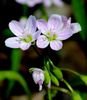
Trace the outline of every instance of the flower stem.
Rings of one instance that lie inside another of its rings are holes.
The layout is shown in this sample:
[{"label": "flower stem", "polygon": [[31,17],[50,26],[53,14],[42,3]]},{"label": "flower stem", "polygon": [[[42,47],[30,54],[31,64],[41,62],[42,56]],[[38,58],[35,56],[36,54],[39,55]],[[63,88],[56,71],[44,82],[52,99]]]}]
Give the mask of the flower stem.
[{"label": "flower stem", "polygon": [[51,89],[48,89],[48,100],[52,100],[51,91]]},{"label": "flower stem", "polygon": [[52,86],[51,89],[54,89],[62,92],[66,94],[69,94],[70,96],[70,91],[67,90],[67,89],[59,87]]},{"label": "flower stem", "polygon": [[61,68],[61,70],[69,72],[74,74],[78,76],[79,76],[79,73],[73,70],[66,68]]},{"label": "flower stem", "polygon": [[63,79],[63,81],[71,92],[73,92],[73,89],[67,81]]}]

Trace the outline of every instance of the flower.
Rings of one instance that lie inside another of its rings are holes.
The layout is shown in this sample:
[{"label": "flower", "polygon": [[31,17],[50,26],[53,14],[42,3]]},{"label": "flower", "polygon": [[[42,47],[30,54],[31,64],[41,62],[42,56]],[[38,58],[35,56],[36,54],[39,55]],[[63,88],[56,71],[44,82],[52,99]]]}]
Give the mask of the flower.
[{"label": "flower", "polygon": [[17,0],[15,1],[21,4],[25,4],[29,6],[30,7],[34,7],[36,4],[43,3],[46,7],[50,7],[52,4],[56,4],[55,5],[60,7],[63,6],[63,2],[60,0]]},{"label": "flower", "polygon": [[9,27],[11,31],[12,31],[15,36],[16,34],[16,37],[12,37],[5,40],[5,44],[7,47],[14,48],[21,48],[22,50],[26,50],[31,46],[32,42],[34,42],[40,34],[40,31],[36,31],[36,18],[35,17],[31,15],[28,19],[25,25],[25,26],[19,22],[14,20],[13,20],[9,23]]},{"label": "flower", "polygon": [[63,44],[62,45],[62,40],[65,40],[72,36],[73,34],[78,32],[81,31],[81,27],[79,23],[71,23],[71,18],[67,19],[67,17],[54,14],[49,18],[48,22],[48,24],[45,20],[41,19],[37,21],[37,26],[38,28],[42,33],[37,39],[36,43],[37,47],[41,48],[45,48],[50,44],[51,49],[56,50],[60,50],[62,48]]},{"label": "flower", "polygon": [[21,17],[19,21],[22,25],[23,26],[25,27],[27,20],[27,18],[23,16],[24,17]]},{"label": "flower", "polygon": [[15,1],[21,4],[25,4],[29,6],[30,7],[32,7],[36,5],[37,4],[41,3],[43,1],[41,0],[17,0]]},{"label": "flower", "polygon": [[49,7],[53,4],[57,6],[62,7],[64,3],[63,2],[62,0],[43,0],[44,5],[47,7]]},{"label": "flower", "polygon": [[39,84],[39,91],[43,90],[42,89],[42,85],[44,80],[44,74],[43,70],[42,70],[38,68],[34,68],[33,71],[32,75],[33,79],[36,84]]}]

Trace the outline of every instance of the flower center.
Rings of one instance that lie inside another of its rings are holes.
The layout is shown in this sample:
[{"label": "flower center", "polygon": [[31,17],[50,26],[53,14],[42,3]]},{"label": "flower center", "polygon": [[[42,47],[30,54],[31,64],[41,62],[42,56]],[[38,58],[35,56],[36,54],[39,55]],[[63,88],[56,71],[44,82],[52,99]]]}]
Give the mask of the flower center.
[{"label": "flower center", "polygon": [[23,41],[27,43],[31,42],[33,39],[31,35],[27,35],[26,37],[20,39]]},{"label": "flower center", "polygon": [[51,35],[51,34],[50,32],[48,39],[49,41],[53,41],[57,39],[57,35],[55,34]]}]

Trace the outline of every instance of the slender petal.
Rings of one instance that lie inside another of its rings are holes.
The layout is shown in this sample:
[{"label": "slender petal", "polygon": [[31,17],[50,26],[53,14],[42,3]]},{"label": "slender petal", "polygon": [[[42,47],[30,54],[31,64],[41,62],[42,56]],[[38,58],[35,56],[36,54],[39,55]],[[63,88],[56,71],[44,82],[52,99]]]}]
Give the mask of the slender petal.
[{"label": "slender petal", "polygon": [[49,32],[50,30],[53,34],[54,33],[59,30],[63,27],[62,18],[61,16],[54,14],[49,18],[48,22],[48,26]]},{"label": "slender petal", "polygon": [[76,33],[80,31],[81,31],[81,27],[79,23],[72,23],[71,26],[72,33]]},{"label": "slender petal", "polygon": [[63,45],[61,41],[58,41],[57,40],[50,42],[50,45],[51,49],[55,50],[56,51],[61,49]]},{"label": "slender petal", "polygon": [[39,36],[36,42],[37,47],[42,48],[46,48],[48,46],[49,42],[46,36],[42,35],[40,36]]},{"label": "slender petal", "polygon": [[33,38],[33,42],[35,40],[40,36],[41,32],[39,31],[35,32],[33,35],[32,33],[33,37],[32,35]]},{"label": "slender petal", "polygon": [[20,47],[22,50],[26,50],[30,48],[29,47],[31,46],[31,43],[26,43],[22,41],[21,40]]},{"label": "slender petal", "polygon": [[31,15],[28,19],[24,30],[25,34],[30,34],[33,33],[31,34],[35,33],[36,29],[36,18],[35,17]]},{"label": "slender petal", "polygon": [[36,24],[39,30],[44,34],[46,34],[48,32],[47,25],[46,21],[42,19],[38,20]]},{"label": "slender petal", "polygon": [[19,44],[20,42],[18,37],[13,37],[9,38],[5,40],[5,44],[7,47],[14,48],[19,48]]},{"label": "slender petal", "polygon": [[13,34],[19,37],[21,37],[23,32],[24,28],[20,23],[14,20],[10,22],[9,25],[10,30],[14,33]]}]

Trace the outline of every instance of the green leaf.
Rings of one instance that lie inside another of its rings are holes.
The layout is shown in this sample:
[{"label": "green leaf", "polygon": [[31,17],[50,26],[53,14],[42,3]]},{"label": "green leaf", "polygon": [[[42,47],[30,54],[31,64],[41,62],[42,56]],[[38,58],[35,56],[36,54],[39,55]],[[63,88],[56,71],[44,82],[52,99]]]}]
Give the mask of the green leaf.
[{"label": "green leaf", "polygon": [[82,100],[82,99],[79,93],[75,91],[73,91],[71,97],[72,95],[72,100]]},{"label": "green leaf", "polygon": [[80,79],[87,85],[87,75],[80,75]]},{"label": "green leaf", "polygon": [[51,80],[49,73],[47,70],[44,71],[45,81],[44,80],[45,84],[47,84],[48,85]]},{"label": "green leaf", "polygon": [[59,82],[56,77],[52,74],[50,72],[51,80],[56,86],[59,86]]},{"label": "green leaf", "polygon": [[[20,67],[21,60],[22,56],[22,51],[19,49],[13,49],[11,55],[11,70],[15,71],[19,71]],[[6,93],[8,97],[9,95],[11,90],[14,85],[15,81],[10,80],[8,86]]]},{"label": "green leaf", "polygon": [[53,72],[57,79],[63,80],[63,76],[62,72],[59,68],[55,67],[53,68]]},{"label": "green leaf", "polygon": [[5,79],[18,81],[24,89],[27,94],[28,94],[29,96],[30,92],[28,88],[28,86],[25,80],[18,72],[12,71],[0,71],[0,80],[4,80]]},{"label": "green leaf", "polygon": [[83,40],[85,40],[87,36],[87,21],[85,9],[84,0],[71,0],[72,2],[72,7],[73,13],[77,22],[79,22],[80,26],[81,24],[82,30],[80,33],[80,34]]}]

